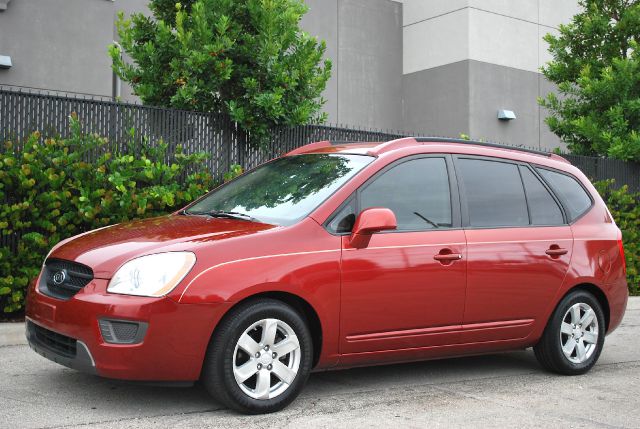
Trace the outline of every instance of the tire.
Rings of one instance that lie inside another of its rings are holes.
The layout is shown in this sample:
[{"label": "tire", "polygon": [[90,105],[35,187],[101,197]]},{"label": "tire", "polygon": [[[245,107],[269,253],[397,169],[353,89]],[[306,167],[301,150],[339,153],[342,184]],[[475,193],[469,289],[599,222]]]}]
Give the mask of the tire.
[{"label": "tire", "polygon": [[535,356],[542,367],[550,371],[565,375],[579,375],[588,372],[596,363],[604,346],[605,328],[605,317],[601,306],[597,299],[589,292],[579,290],[570,293],[562,299],[551,316],[540,340],[534,347]]},{"label": "tire", "polygon": [[258,299],[240,305],[223,318],[212,336],[204,362],[201,380],[208,392],[216,399],[232,409],[248,414],[270,413],[283,409],[297,397],[305,385],[311,370],[313,359],[313,342],[305,319],[294,309],[283,302],[271,299]]}]

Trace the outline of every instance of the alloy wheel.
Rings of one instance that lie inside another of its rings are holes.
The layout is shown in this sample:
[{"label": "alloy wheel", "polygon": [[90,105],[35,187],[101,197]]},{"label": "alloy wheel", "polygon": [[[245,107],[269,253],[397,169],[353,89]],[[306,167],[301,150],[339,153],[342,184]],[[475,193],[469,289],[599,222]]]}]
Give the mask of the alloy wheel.
[{"label": "alloy wheel", "polygon": [[254,323],[239,336],[233,355],[233,374],[238,385],[245,394],[254,399],[263,400],[272,399],[280,395],[288,389],[295,379],[299,369],[301,360],[301,353],[300,344],[294,330],[286,323],[278,319],[271,318],[260,320]]},{"label": "alloy wheel", "polygon": [[597,348],[599,332],[598,319],[595,312],[592,307],[585,303],[580,302],[571,306],[565,314],[562,320],[560,331],[560,344],[565,357],[571,362],[575,364],[581,364],[587,361],[593,354]]}]

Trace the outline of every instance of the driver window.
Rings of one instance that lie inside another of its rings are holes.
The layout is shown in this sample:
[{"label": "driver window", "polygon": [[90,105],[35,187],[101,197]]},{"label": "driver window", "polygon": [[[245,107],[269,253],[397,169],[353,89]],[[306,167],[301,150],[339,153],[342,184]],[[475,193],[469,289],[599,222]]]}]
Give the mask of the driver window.
[{"label": "driver window", "polygon": [[372,207],[385,207],[391,209],[396,216],[398,225],[397,230],[410,231],[428,230],[452,226],[451,197],[446,162],[444,158],[429,157],[410,160],[397,165],[384,173],[369,184],[360,192],[360,210]]}]

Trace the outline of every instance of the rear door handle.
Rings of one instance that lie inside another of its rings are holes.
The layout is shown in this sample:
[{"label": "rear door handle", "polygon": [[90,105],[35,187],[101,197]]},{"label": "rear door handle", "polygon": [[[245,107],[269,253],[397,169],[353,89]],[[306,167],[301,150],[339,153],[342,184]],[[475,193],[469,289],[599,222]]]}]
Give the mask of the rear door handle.
[{"label": "rear door handle", "polygon": [[546,254],[550,256],[559,256],[564,255],[568,253],[568,250],[563,248],[555,247],[556,248],[551,248],[545,251]]},{"label": "rear door handle", "polygon": [[458,253],[449,253],[447,254],[438,254],[433,257],[435,260],[440,261],[453,261],[462,259],[462,255]]}]

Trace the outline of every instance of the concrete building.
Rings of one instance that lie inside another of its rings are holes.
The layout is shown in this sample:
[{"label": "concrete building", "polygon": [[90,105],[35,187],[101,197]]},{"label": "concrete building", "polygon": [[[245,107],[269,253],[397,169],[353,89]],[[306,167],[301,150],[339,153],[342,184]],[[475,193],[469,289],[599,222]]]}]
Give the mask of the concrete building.
[{"label": "concrete building", "polygon": [[[401,130],[426,135],[457,136],[462,133],[478,138],[533,147],[552,148],[562,145],[544,123],[545,112],[538,107],[536,99],[554,89],[538,70],[549,58],[542,36],[549,32],[556,32],[560,23],[569,21],[578,10],[576,0],[305,0],[310,9],[302,23],[304,30],[327,41],[327,56],[333,60],[334,71],[325,93],[330,123],[357,127]],[[10,57],[11,68],[0,69],[0,84],[22,86],[112,96],[115,89],[106,46],[116,38],[113,24],[117,11],[146,11],[147,0],[0,0],[0,56]],[[498,110],[512,111],[516,117],[511,120],[498,119]],[[126,100],[136,100],[124,84],[121,97]]]}]

